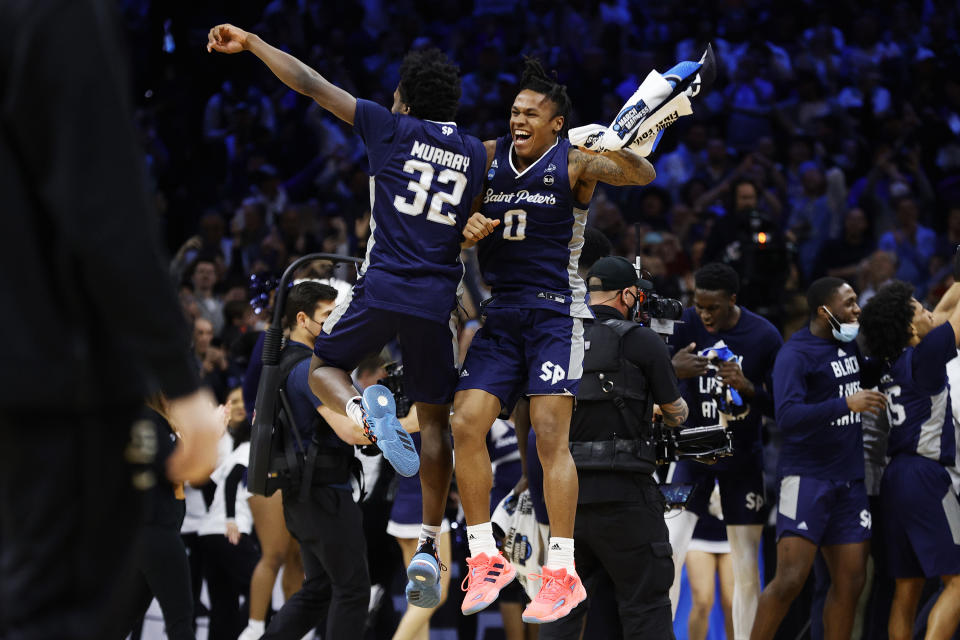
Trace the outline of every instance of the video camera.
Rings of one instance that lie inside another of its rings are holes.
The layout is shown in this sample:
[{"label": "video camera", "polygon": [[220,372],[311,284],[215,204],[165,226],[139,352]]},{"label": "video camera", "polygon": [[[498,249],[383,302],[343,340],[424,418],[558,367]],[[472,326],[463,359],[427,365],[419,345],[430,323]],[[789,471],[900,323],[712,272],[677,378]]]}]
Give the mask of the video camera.
[{"label": "video camera", "polygon": [[664,336],[672,335],[675,322],[679,321],[683,313],[683,304],[679,300],[658,295],[654,290],[653,279],[652,275],[641,267],[641,259],[638,255],[635,260],[635,267],[639,281],[638,288],[640,294],[636,320],[641,324]]},{"label": "video camera", "polygon": [[766,317],[778,319],[782,314],[782,292],[789,275],[796,248],[787,238],[777,222],[758,209],[734,213],[738,226],[735,244],[727,248],[723,260],[740,274],[740,291],[737,302]]},{"label": "video camera", "polygon": [[720,424],[702,427],[676,428],[667,427],[660,422],[652,422],[653,438],[657,453],[657,464],[662,465],[683,459],[709,463],[715,462],[719,458],[731,456],[733,452],[732,433]]},{"label": "video camera", "polygon": [[412,403],[405,393],[403,383],[403,369],[402,365],[394,362],[387,364],[384,368],[387,374],[383,379],[378,380],[378,383],[388,388],[394,396],[396,407],[396,414],[398,418],[406,417],[411,409]]}]

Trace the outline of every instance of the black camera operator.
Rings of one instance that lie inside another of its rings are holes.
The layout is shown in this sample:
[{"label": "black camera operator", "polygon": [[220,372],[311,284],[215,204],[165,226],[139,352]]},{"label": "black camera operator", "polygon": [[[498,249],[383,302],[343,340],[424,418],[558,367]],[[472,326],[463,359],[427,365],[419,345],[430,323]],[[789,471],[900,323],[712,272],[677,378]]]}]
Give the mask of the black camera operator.
[{"label": "black camera operator", "polygon": [[664,520],[664,499],[653,476],[657,458],[651,423],[654,403],[659,403],[666,426],[683,424],[689,412],[680,394],[667,346],[655,332],[632,321],[643,297],[635,268],[623,257],[605,257],[597,261],[587,276],[595,321],[585,323],[585,350],[584,369],[571,426],[570,445],[579,476],[579,500],[574,536],[577,569],[586,587],[589,598],[566,617],[541,627],[540,640],[577,639],[581,634],[591,596],[602,579],[612,580],[625,639],[663,640],[674,637],[668,592],[673,579],[672,553]]},{"label": "black camera operator", "polygon": [[783,293],[794,257],[795,247],[789,242],[775,216],[765,211],[761,198],[769,199],[769,195],[750,179],[740,178],[732,182],[730,199],[726,215],[718,221],[708,240],[703,257],[704,262],[720,262],[731,266],[737,273],[741,283],[739,302],[768,319],[776,326],[781,326],[784,312]]}]

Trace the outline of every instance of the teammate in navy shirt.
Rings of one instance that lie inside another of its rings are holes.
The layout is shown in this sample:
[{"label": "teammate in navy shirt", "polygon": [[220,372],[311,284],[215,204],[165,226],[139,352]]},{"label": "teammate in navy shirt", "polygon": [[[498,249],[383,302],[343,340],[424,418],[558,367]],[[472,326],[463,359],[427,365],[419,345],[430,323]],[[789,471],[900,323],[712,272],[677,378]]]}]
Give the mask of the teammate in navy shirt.
[{"label": "teammate in navy shirt", "polygon": [[[480,211],[486,219],[478,252],[482,275],[492,288],[493,297],[485,305],[486,322],[474,338],[460,374],[452,422],[457,458],[459,489],[468,528],[472,572],[462,611],[471,614],[488,606],[513,576],[512,568],[497,569],[506,562],[496,549],[490,522],[491,466],[484,438],[497,416],[523,393],[530,396],[531,423],[537,434],[537,448],[545,473],[544,482],[552,535],[540,593],[523,615],[527,622],[543,622],[564,616],[580,601],[570,594],[582,592],[574,567],[573,532],[578,490],[576,470],[568,448],[570,420],[583,362],[583,318],[592,317],[585,301],[585,287],[577,272],[588,205],[597,182],[619,185],[646,185],[656,176],[651,164],[629,150],[596,155],[573,148],[565,136],[570,105],[565,88],[549,78],[537,61],[528,61],[510,114],[510,136],[485,142],[489,163]],[[483,579],[491,571],[497,573],[496,584]]]},{"label": "teammate in navy shirt", "polygon": [[[761,424],[763,415],[773,416],[772,375],[775,358],[783,342],[778,330],[766,319],[738,305],[739,277],[729,265],[711,262],[695,273],[694,307],[686,309],[669,340],[675,351],[674,366],[680,381],[680,390],[690,410],[689,427],[716,425],[721,421],[714,394],[719,380],[738,391],[749,407],[749,413],[727,424],[733,435],[734,455],[709,466],[695,461],[678,461],[672,472],[669,482],[694,484],[695,488],[685,509],[667,518],[677,575],[671,593],[675,609],[679,593],[681,567],[698,518],[707,516],[711,491],[718,484],[727,532],[731,547],[734,576],[733,625],[737,639],[744,640],[749,637],[760,592],[758,554],[763,525],[767,516],[763,474]],[[716,375],[708,369],[706,358],[696,354],[722,343],[742,359],[741,364],[723,362]]]},{"label": "teammate in navy shirt", "polygon": [[[750,640],[771,640],[790,605],[804,585],[819,547],[829,568],[832,583],[824,607],[824,627],[828,638],[850,638],[858,599],[864,583],[871,524],[871,518],[864,482],[864,464],[860,412],[876,413],[885,409],[885,397],[879,392],[860,388],[864,363],[855,340],[860,312],[855,291],[842,279],[827,277],[811,283],[807,296],[811,317],[809,326],[795,333],[782,347],[774,364],[773,383],[776,422],[783,435],[778,474],[781,479],[777,526],[777,574],[762,592]],[[864,377],[865,386],[875,386],[877,381]]]},{"label": "teammate in navy shirt", "polygon": [[[325,406],[350,417],[361,426],[367,423],[384,455],[403,476],[414,475],[423,459],[424,541],[434,538],[440,524],[452,473],[452,455],[449,434],[449,407],[457,381],[459,360],[453,313],[463,269],[459,256],[462,232],[482,187],[488,155],[481,141],[461,133],[453,121],[461,92],[457,68],[438,50],[411,52],[400,66],[400,80],[391,110],[357,98],[336,87],[300,61],[229,24],[212,29],[208,47],[228,54],[250,49],[287,85],[310,98],[353,127],[367,146],[370,178],[371,230],[366,258],[351,295],[331,314],[315,344],[309,384]],[[420,456],[399,425],[388,389],[377,384],[365,390],[362,404],[348,374],[364,357],[376,352],[394,338],[399,338],[404,368],[404,389],[417,408],[423,442]],[[439,598],[439,560],[432,575],[415,577],[432,592],[417,602],[427,603]]]},{"label": "teammate in navy shirt", "polygon": [[890,460],[881,479],[880,498],[883,515],[885,551],[890,574],[897,580],[889,621],[890,638],[910,638],[919,602],[926,578],[940,577],[944,585],[927,619],[927,637],[952,638],[960,622],[960,505],[947,468],[955,466],[956,454],[955,430],[946,366],[956,356],[960,337],[960,280],[949,289],[932,314],[914,298],[912,286],[898,281],[883,287],[862,310],[862,330],[870,354],[884,361],[880,390],[886,394],[890,427],[887,456]]}]

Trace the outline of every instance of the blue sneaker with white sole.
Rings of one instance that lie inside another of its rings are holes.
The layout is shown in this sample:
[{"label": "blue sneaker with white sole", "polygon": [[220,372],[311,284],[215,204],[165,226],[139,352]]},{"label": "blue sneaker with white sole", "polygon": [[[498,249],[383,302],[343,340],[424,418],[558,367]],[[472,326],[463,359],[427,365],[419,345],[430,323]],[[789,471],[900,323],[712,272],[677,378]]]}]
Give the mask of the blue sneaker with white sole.
[{"label": "blue sneaker with white sole", "polygon": [[420,545],[407,568],[408,582],[405,590],[407,601],[411,605],[423,608],[433,608],[439,605],[441,596],[440,573],[443,567],[440,562],[434,541],[429,539]]},{"label": "blue sneaker with white sole", "polygon": [[362,405],[366,427],[365,432],[372,442],[377,445],[386,459],[401,476],[410,477],[418,474],[420,463],[419,455],[409,434],[404,431],[396,415],[396,405],[392,394],[388,388],[382,385],[376,384],[367,388],[362,394]]}]

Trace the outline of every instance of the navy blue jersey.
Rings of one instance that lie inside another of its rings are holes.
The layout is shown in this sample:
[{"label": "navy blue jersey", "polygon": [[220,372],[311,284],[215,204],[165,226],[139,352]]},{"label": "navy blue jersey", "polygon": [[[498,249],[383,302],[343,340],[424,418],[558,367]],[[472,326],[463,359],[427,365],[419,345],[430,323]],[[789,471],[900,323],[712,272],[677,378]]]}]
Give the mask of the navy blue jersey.
[{"label": "navy blue jersey", "polygon": [[587,214],[587,203],[574,202],[568,172],[569,139],[561,139],[523,172],[517,170],[512,159],[513,143],[508,136],[497,140],[496,154],[488,174],[480,212],[487,217],[502,221],[493,233],[477,245],[481,274],[494,293],[490,307],[529,308],[545,309],[580,318],[593,317],[585,301],[586,287],[577,272]]},{"label": "navy blue jersey", "polygon": [[781,348],[774,365],[773,384],[776,420],[783,436],[779,465],[779,476],[799,475],[824,480],[850,481],[864,478],[864,465],[861,420],[860,415],[849,410],[845,399],[861,389],[861,354],[855,341],[847,343],[815,336],[805,327],[792,336]]},{"label": "navy blue jersey", "polygon": [[956,445],[949,385],[945,365],[957,355],[955,334],[951,324],[947,323],[932,329],[916,347],[907,347],[882,375],[880,389],[887,396],[890,427],[887,455],[891,457],[900,454],[915,454],[934,460],[945,466],[955,465]]},{"label": "navy blue jersey", "polygon": [[[775,359],[783,341],[779,332],[768,320],[742,307],[740,317],[736,325],[729,330],[712,333],[707,331],[695,310],[692,306],[684,311],[681,323],[676,324],[669,341],[674,350],[681,349],[692,343],[696,344],[696,353],[714,346],[722,340],[733,353],[743,358],[741,365],[744,375],[755,386],[755,396],[750,402],[750,411],[743,419],[728,422],[734,438],[734,459],[720,459],[712,469],[721,470],[735,463],[736,458],[755,455],[761,447],[761,420],[763,415],[773,416],[773,401],[769,391],[772,387],[772,375]],[[679,381],[680,390],[689,408],[688,426],[706,426],[719,424],[716,401],[711,394],[718,381],[712,372],[707,375]]]},{"label": "navy blue jersey", "polygon": [[371,211],[371,231],[360,282],[371,305],[443,322],[447,321],[456,303],[456,292],[464,271],[459,258],[463,229],[469,217],[473,200],[481,192],[487,152],[478,139],[460,133],[455,123],[440,123],[392,113],[380,105],[364,100],[357,100],[354,128],[366,145],[369,163]]}]

